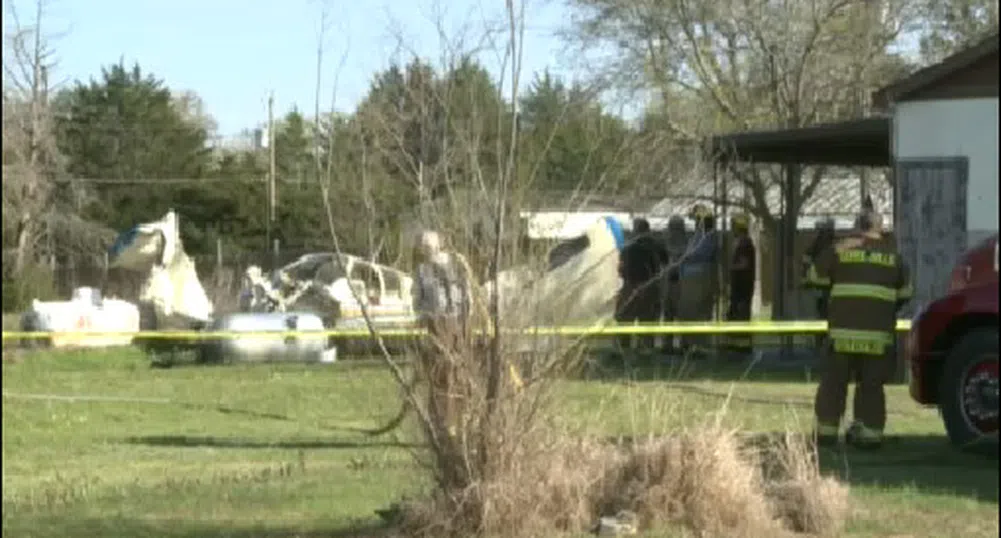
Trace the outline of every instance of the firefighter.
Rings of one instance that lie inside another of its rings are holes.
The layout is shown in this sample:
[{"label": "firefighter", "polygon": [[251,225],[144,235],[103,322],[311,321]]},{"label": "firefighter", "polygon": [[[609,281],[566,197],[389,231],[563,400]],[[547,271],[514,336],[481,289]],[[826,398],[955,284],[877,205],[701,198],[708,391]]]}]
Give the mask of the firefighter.
[{"label": "firefighter", "polygon": [[817,391],[815,403],[816,431],[818,444],[837,443],[841,418],[845,411],[848,383],[856,381],[853,416],[853,422],[846,432],[844,441],[859,448],[879,448],[882,444],[886,415],[884,386],[892,372],[896,317],[898,309],[910,299],[912,292],[908,270],[892,242],[882,234],[880,216],[869,207],[865,207],[857,222],[857,232],[822,252],[811,269],[817,282],[830,282],[828,313],[828,335],[824,370]]},{"label": "firefighter", "polygon": [[[637,235],[623,250],[620,258],[619,271],[623,283],[617,298],[617,322],[656,322],[660,318],[662,307],[661,273],[668,262],[668,255],[665,247],[652,236],[649,222],[641,217],[633,220],[633,232]],[[640,337],[641,347],[648,349],[653,347],[653,336]],[[623,335],[620,339],[620,345],[624,348],[628,348],[631,339],[630,335]]]},{"label": "firefighter", "polygon": [[[733,217],[731,223],[735,241],[729,271],[729,302],[726,320],[731,321],[739,321],[748,322],[751,318],[751,304],[753,297],[756,278],[756,249],[749,233],[749,220],[747,216],[741,214]],[[728,340],[728,349],[741,356],[746,356],[752,351],[752,345],[751,336],[746,334],[734,334]]]},{"label": "firefighter", "polygon": [[[696,234],[686,255],[680,262],[680,316],[682,320],[689,322],[712,320],[716,299],[719,289],[718,260],[718,236],[715,229],[715,218],[709,209],[698,203],[690,214],[696,225]],[[682,344],[687,352],[707,353],[705,336],[687,336],[682,339]]]}]

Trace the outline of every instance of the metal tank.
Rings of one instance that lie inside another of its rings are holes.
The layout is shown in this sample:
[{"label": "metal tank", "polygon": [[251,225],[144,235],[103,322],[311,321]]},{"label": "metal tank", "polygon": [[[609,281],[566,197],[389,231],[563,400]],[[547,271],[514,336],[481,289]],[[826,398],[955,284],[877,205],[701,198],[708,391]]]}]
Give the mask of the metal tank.
[{"label": "metal tank", "polygon": [[[329,338],[322,333],[325,329],[322,319],[316,314],[308,312],[244,312],[224,315],[214,320],[209,327],[210,331],[257,333],[279,331],[296,332],[288,335],[278,334],[272,335],[250,334],[245,338],[228,336],[206,342],[201,353],[201,360],[205,362],[255,362],[278,361],[311,362],[333,362],[336,357],[336,349],[329,345]],[[302,332],[317,332],[303,336]]]}]

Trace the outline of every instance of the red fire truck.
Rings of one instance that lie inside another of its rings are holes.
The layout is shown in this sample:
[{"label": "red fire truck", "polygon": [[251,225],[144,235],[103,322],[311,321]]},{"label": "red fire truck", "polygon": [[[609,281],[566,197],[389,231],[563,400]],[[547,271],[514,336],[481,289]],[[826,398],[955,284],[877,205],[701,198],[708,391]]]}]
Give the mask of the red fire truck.
[{"label": "red fire truck", "polygon": [[938,407],[950,440],[959,447],[984,446],[997,446],[999,422],[999,390],[998,257],[998,235],[996,234],[966,252],[954,267],[948,291],[945,295],[926,305],[914,317],[907,341],[907,360],[910,370],[910,395],[920,404]]}]

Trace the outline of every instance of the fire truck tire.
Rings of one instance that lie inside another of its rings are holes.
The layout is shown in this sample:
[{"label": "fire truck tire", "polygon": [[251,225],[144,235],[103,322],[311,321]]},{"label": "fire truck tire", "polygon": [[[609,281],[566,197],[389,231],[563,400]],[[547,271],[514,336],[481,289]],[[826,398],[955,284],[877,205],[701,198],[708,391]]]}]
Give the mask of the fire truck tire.
[{"label": "fire truck tire", "polygon": [[939,407],[947,434],[953,445],[965,450],[996,453],[998,445],[998,401],[997,397],[998,377],[998,329],[994,327],[979,327],[966,332],[948,354],[942,373],[939,391]]}]

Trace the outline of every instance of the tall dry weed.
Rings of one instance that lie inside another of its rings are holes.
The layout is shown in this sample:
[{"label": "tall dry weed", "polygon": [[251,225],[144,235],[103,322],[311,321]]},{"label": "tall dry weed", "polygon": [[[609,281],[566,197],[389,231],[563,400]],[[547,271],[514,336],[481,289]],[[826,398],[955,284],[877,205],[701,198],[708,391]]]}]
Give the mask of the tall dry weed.
[{"label": "tall dry weed", "polygon": [[[708,417],[704,425],[690,425],[621,445],[583,435],[582,429],[558,425],[553,390],[565,373],[580,367],[583,349],[579,340],[504,335],[504,331],[561,322],[540,314],[542,305],[571,315],[574,303],[540,305],[545,298],[529,297],[526,303],[502,306],[501,289],[532,296],[531,286],[505,286],[500,269],[522,267],[525,275],[537,275],[549,265],[544,257],[526,260],[519,246],[518,216],[539,194],[532,188],[539,163],[520,161],[518,110],[525,3],[507,0],[500,88],[511,87],[504,106],[487,116],[470,117],[470,121],[452,121],[441,145],[449,149],[436,164],[394,142],[374,149],[373,161],[406,162],[421,202],[411,226],[435,229],[472,265],[472,273],[494,293],[478,297],[474,328],[492,332],[489,337],[466,334],[417,367],[421,388],[405,379],[401,364],[391,355],[363,309],[369,329],[416,420],[416,433],[427,449],[415,453],[433,481],[427,494],[403,503],[397,515],[398,532],[411,537],[547,537],[590,530],[600,518],[624,510],[637,513],[641,527],[681,526],[694,535],[740,538],[780,536],[798,529],[827,533],[842,521],[846,489],[821,477],[807,444],[779,443],[765,447],[744,444],[737,432]],[[367,119],[364,131],[390,141],[410,140],[415,122],[426,128],[440,123],[437,117],[399,118],[390,111]],[[451,420],[436,420],[435,403],[423,393],[433,382],[428,363],[447,370]],[[330,193],[334,175],[316,162],[334,251],[340,250]],[[438,106],[451,102],[449,95],[462,90],[462,85],[436,92],[426,88],[414,100]],[[635,176],[652,161],[636,148],[622,147],[618,155],[642,155],[621,169]],[[636,423],[655,423],[657,416],[653,409],[636,417]],[[486,127],[504,134],[491,143],[483,142]],[[577,187],[570,197],[572,203],[590,198]],[[511,371],[524,378],[516,388]],[[595,189],[611,180],[603,176]]]},{"label": "tall dry weed", "polygon": [[848,489],[834,479],[821,475],[814,450],[808,441],[791,434],[770,442],[749,442],[746,436],[715,423],[691,426],[663,435],[649,435],[624,444],[593,438],[542,419],[529,435],[499,440],[496,449],[509,456],[489,479],[473,482],[457,492],[436,487],[428,496],[405,504],[400,530],[407,536],[458,536],[541,537],[590,531],[601,517],[628,511],[636,513],[641,529],[682,528],[693,536],[749,538],[802,535],[837,536],[848,514]]}]

